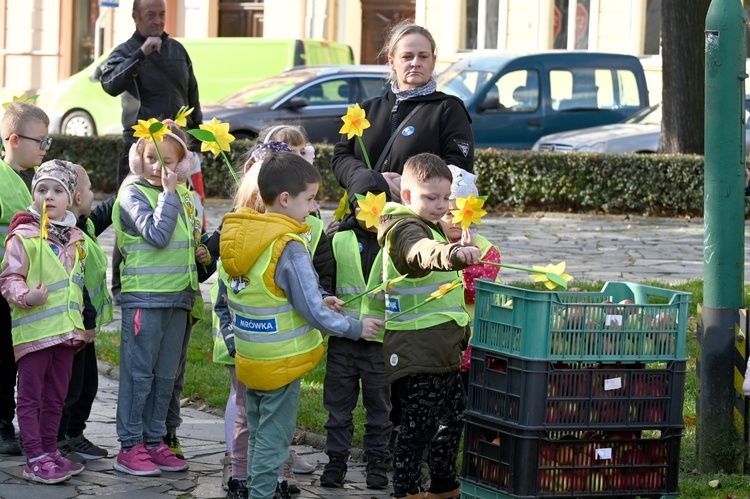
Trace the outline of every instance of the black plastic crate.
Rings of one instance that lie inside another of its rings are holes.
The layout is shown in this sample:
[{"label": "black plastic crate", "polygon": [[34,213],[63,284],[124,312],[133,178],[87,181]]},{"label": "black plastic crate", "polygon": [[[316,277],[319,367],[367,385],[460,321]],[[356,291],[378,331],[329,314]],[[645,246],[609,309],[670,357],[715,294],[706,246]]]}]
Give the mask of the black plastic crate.
[{"label": "black plastic crate", "polygon": [[469,380],[467,414],[500,423],[531,429],[630,428],[655,428],[682,426],[685,371],[686,367],[684,360],[647,365],[587,364],[579,363],[573,365],[543,361],[534,361],[487,351],[476,347],[472,349]]},{"label": "black plastic crate", "polygon": [[511,497],[525,498],[546,497],[591,497],[650,498],[679,495],[678,478],[681,428],[671,428],[660,430],[594,432],[590,431],[526,431],[467,416],[463,459],[462,480]]}]

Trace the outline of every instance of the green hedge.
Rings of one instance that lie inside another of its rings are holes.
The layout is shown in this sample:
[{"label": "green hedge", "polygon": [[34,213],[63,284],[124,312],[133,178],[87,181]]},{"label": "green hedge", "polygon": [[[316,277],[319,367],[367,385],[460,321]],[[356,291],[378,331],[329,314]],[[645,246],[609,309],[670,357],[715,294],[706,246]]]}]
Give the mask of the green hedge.
[{"label": "green hedge", "polygon": [[[533,153],[529,151],[478,150],[474,168],[479,177],[478,184],[480,193],[489,195],[488,205],[496,209],[588,212],[670,214],[700,215],[703,210],[703,158],[699,156]],[[88,169],[95,190],[108,193],[116,189],[116,167],[122,141],[119,137],[88,138],[57,136],[47,158],[63,158],[80,164]],[[208,154],[202,165],[207,194],[213,197],[231,196],[233,183],[222,161]],[[332,145],[316,145],[316,162],[323,176],[322,199],[337,201],[342,193],[329,168],[332,151]],[[234,141],[229,157],[233,164],[239,165],[239,159],[252,145],[252,141]]]}]

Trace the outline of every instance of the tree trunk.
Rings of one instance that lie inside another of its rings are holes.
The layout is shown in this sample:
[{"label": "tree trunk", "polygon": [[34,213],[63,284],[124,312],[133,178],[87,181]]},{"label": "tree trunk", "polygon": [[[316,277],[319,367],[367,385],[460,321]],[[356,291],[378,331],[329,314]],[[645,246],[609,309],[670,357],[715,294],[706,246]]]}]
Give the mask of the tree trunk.
[{"label": "tree trunk", "polygon": [[662,63],[663,79],[661,136],[659,149],[661,153],[669,153],[704,154],[705,57],[704,43],[705,20],[711,0],[662,0],[661,11]]}]

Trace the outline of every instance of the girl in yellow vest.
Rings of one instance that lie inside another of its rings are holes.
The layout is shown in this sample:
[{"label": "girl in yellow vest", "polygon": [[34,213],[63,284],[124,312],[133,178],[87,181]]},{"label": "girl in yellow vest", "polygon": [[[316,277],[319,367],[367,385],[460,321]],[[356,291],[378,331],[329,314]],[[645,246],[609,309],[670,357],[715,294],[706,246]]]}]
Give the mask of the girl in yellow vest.
[{"label": "girl in yellow vest", "polygon": [[[188,468],[187,463],[175,455],[163,440],[167,434],[167,413],[175,388],[175,382],[190,325],[190,318],[198,292],[199,270],[209,263],[206,248],[196,246],[195,215],[191,194],[182,184],[187,177],[192,159],[186,144],[186,134],[176,126],[170,125],[170,131],[159,144],[159,152],[152,140],[143,138],[132,146],[130,152],[131,175],[123,182],[113,209],[112,221],[117,231],[117,243],[122,253],[122,321],[120,355],[120,378],[116,426],[121,448],[113,467],[121,472],[139,476],[155,476],[164,471],[182,471]],[[162,167],[159,155],[163,160],[167,170]]]},{"label": "girl in yellow vest", "polygon": [[19,213],[13,218],[5,244],[6,251],[0,276],[0,291],[11,306],[13,326],[12,333],[15,358],[18,365],[18,420],[27,461],[23,474],[26,479],[48,484],[64,481],[84,470],[84,466],[65,459],[57,448],[57,433],[68,388],[74,353],[84,345],[85,334],[82,319],[84,275],[86,249],[83,235],[76,226],[76,217],[69,211],[76,186],[77,176],[71,164],[65,161],[54,160],[43,163],[38,169],[32,181],[33,203],[26,212]]},{"label": "girl in yellow vest", "polygon": [[[454,224],[452,211],[458,209],[456,199],[461,198],[466,198],[470,195],[478,196],[478,190],[476,186],[476,175],[466,171],[454,165],[448,165],[453,177],[448,211],[440,222],[446,235],[451,242],[461,241],[462,231],[460,224]],[[464,297],[467,308],[473,320],[474,312],[474,306],[476,299],[476,278],[495,280],[501,268],[493,265],[477,263],[462,270],[462,280],[464,287]],[[474,234],[475,243],[481,249],[481,259],[499,263],[501,256],[500,249],[482,236],[476,233],[476,226],[470,229]],[[468,389],[468,379],[471,355],[471,347],[467,347],[462,356],[461,374],[465,389]]]}]

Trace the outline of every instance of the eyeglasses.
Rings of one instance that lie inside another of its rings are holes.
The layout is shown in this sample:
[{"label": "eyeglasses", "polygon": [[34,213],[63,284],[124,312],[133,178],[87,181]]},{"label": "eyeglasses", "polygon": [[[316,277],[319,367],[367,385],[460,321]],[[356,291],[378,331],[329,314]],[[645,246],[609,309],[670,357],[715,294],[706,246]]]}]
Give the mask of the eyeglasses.
[{"label": "eyeglasses", "polygon": [[[53,141],[53,138],[49,137],[43,139],[39,139],[22,135],[20,134],[15,134],[19,137],[34,141],[39,143],[40,149],[45,151],[49,150]],[[10,137],[5,139],[6,141],[10,139]]]}]

